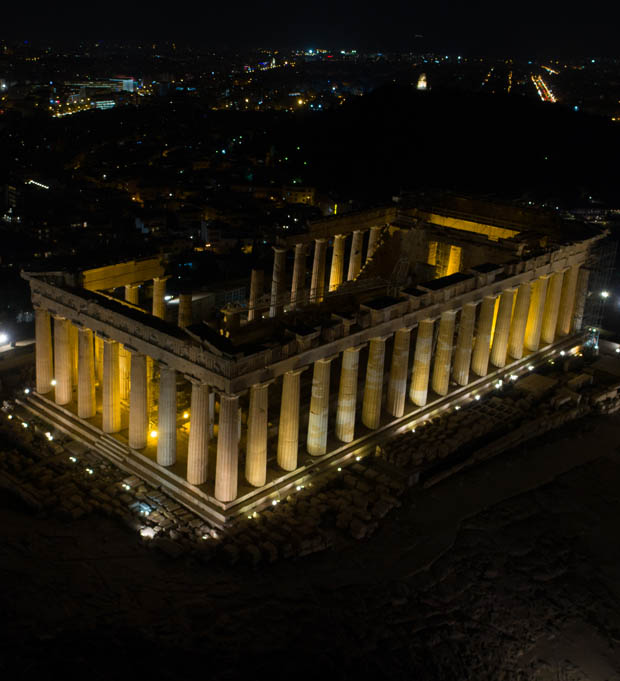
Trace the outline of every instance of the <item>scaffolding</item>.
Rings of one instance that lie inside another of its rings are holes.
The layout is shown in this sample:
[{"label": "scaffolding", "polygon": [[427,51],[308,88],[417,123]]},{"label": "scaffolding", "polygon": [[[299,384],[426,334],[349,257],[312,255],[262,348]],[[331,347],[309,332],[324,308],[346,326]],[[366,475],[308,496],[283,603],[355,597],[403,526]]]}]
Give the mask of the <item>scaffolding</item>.
[{"label": "scaffolding", "polygon": [[614,269],[617,247],[617,242],[611,236],[596,242],[583,266],[589,270],[588,293],[584,310],[583,327],[587,332],[585,345],[595,350],[598,349],[599,338],[601,329],[607,309],[607,305],[610,295],[610,285]]}]

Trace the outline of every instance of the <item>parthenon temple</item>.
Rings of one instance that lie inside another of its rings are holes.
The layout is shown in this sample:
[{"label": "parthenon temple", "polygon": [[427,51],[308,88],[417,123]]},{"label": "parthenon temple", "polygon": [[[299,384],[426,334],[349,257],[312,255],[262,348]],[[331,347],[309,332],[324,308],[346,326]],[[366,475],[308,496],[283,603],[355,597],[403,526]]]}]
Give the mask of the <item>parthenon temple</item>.
[{"label": "parthenon temple", "polygon": [[219,523],[260,506],[299,483],[317,465],[335,465],[364,444],[436,407],[467,396],[536,360],[543,352],[580,343],[589,280],[588,257],[606,231],[547,213],[450,196],[434,205],[409,200],[312,222],[305,233],[280,238],[273,246],[273,268],[248,272],[246,300],[228,304],[206,321],[197,312],[195,291],[169,296],[165,259],[152,258],[75,271],[23,272],[30,284],[36,324],[36,390],[29,397],[31,407],[56,426],[88,442],[119,465],[155,483],[200,514]]}]

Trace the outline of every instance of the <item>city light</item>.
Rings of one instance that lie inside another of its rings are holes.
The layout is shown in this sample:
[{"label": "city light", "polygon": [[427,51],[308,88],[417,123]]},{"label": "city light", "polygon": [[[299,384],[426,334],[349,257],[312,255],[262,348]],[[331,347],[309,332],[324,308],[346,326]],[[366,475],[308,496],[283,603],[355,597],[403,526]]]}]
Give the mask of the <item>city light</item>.
[{"label": "city light", "polygon": [[601,295],[601,297],[605,298],[605,299],[609,297],[610,295],[609,291],[605,290],[603,290],[600,295]]},{"label": "city light", "polygon": [[4,333],[0,333],[0,345],[3,345],[8,343],[9,342],[9,338],[8,334]]}]

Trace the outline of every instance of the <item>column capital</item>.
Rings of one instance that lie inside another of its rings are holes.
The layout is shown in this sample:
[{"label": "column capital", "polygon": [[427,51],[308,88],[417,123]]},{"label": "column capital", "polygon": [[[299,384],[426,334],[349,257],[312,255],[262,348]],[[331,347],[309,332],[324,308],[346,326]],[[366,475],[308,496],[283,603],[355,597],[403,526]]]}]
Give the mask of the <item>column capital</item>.
[{"label": "column capital", "polygon": [[275,378],[274,378],[258,382],[251,385],[250,388],[262,388],[267,387],[275,382]]},{"label": "column capital", "polygon": [[380,336],[376,336],[369,339],[369,342],[376,341],[380,341],[384,342],[391,338],[394,334],[394,332],[391,332]]},{"label": "column capital", "polygon": [[320,358],[315,360],[315,364],[317,362],[327,363],[339,357],[340,353],[335,353],[337,354],[328,355],[330,356]]}]

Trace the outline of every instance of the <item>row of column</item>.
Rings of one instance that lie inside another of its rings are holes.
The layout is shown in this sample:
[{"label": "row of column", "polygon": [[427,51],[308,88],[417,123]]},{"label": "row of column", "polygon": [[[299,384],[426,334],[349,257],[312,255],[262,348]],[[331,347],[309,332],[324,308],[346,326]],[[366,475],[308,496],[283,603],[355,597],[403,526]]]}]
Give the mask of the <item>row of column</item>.
[{"label": "row of column", "polygon": [[[296,243],[290,297],[290,307],[294,308],[307,302],[321,302],[325,296],[327,254],[329,243],[328,238],[317,238],[315,242],[310,287],[309,291],[305,291],[306,271],[306,243]],[[286,302],[284,294],[285,278],[286,248],[274,247],[274,260],[270,300],[269,316],[273,317],[281,313]],[[334,235],[331,265],[327,287],[330,292],[336,290],[345,279],[345,254],[347,234]],[[364,230],[356,230],[352,232],[351,246],[346,274],[346,280],[354,280],[361,270],[364,235]],[[256,319],[258,306],[263,289],[263,276],[261,271],[253,270],[250,288],[248,320]],[[377,247],[382,227],[372,227],[369,232],[368,244],[365,261],[370,261]]]},{"label": "row of column", "polygon": [[[395,331],[385,405],[390,417],[403,417],[407,395],[415,406],[427,404],[429,386],[437,395],[447,395],[451,378],[459,385],[468,385],[470,372],[485,377],[491,364],[503,368],[510,357],[520,360],[525,350],[536,351],[541,344],[580,329],[587,288],[587,271],[575,266],[564,272],[559,272],[462,306],[456,332],[458,310],[445,310],[438,319],[427,318],[418,322],[412,369],[409,375],[412,326]],[[96,339],[90,329],[77,329],[77,412],[82,419],[95,416],[96,344],[102,345],[102,428],[110,434],[121,430],[121,344],[111,339]],[[54,319],[53,346],[49,312],[36,309],[36,348],[37,392],[46,393],[55,386],[55,398],[58,404],[68,404],[72,398],[71,322],[58,316]],[[236,498],[240,428],[239,395],[221,394],[216,457],[215,497],[224,502]],[[213,420],[209,386],[192,381],[187,473],[188,482],[198,485],[206,482],[210,431]],[[245,474],[248,483],[258,487],[266,483],[269,381],[250,387]],[[281,469],[291,472],[298,467],[301,379],[305,367],[283,374],[276,461]],[[314,361],[308,420],[306,447],[309,454],[317,457],[327,452],[330,398],[330,371],[335,355]],[[149,404],[149,357],[124,349],[129,355],[129,447],[141,450],[147,445]],[[334,434],[344,444],[354,440],[357,412],[359,359],[363,344],[342,351]],[[177,411],[177,374],[174,368],[160,365],[157,462],[168,467],[176,461]],[[386,343],[392,334],[370,339],[361,407],[361,422],[369,429],[379,428],[382,414]]]}]

